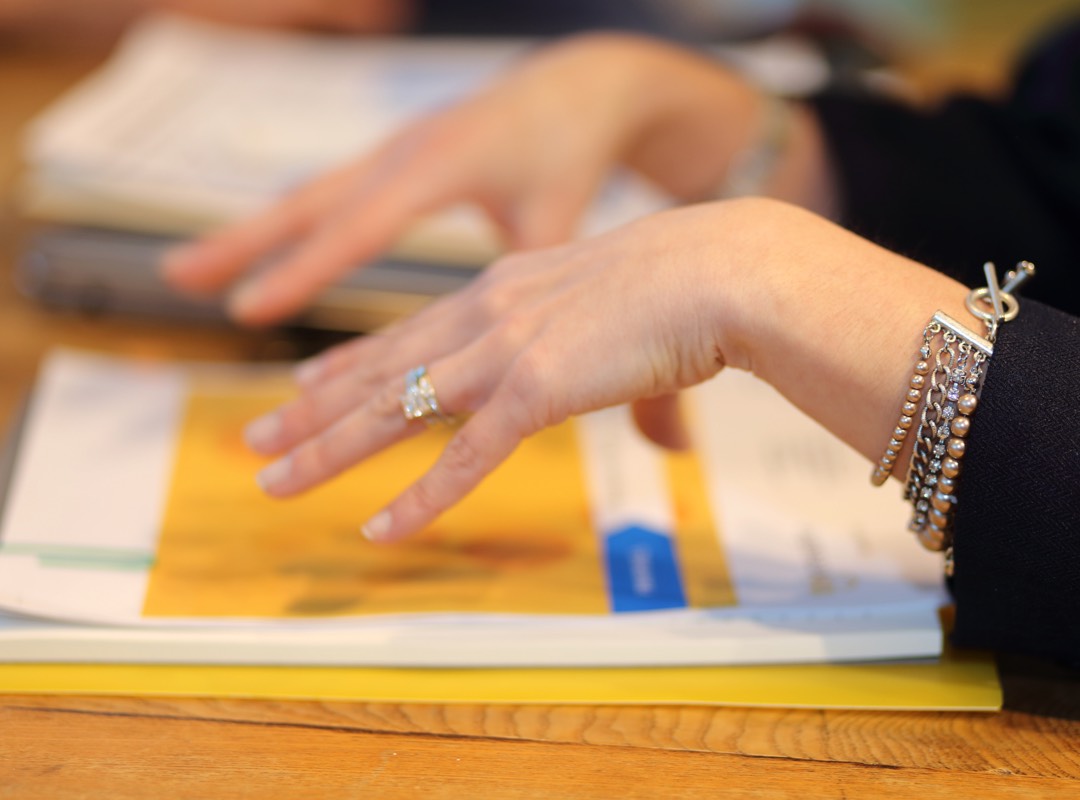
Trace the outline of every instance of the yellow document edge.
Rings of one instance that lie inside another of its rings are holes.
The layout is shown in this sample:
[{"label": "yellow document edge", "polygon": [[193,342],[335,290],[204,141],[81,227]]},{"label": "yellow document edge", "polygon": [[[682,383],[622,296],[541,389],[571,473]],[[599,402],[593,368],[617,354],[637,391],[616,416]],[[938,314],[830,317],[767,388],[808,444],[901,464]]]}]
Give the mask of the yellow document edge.
[{"label": "yellow document edge", "polygon": [[939,662],[664,668],[534,669],[456,669],[65,664],[0,664],[0,693],[25,694],[117,695],[411,703],[607,705],[688,705],[890,710],[998,711],[1002,706],[1002,694],[992,656],[981,653],[950,654]]}]

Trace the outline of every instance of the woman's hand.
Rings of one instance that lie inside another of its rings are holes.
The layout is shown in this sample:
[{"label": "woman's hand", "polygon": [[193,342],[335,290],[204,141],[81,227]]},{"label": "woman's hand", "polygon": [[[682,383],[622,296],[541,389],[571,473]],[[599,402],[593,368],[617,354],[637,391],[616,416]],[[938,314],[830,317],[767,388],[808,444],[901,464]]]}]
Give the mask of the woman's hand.
[{"label": "woman's hand", "polygon": [[675,391],[707,379],[727,365],[755,371],[819,421],[872,458],[891,426],[925,320],[939,307],[960,315],[965,289],[952,280],[888,252],[799,209],[764,199],[700,205],[656,215],[594,240],[505,257],[465,290],[447,297],[382,334],[356,340],[301,367],[302,393],[296,400],[250,425],[247,439],[259,453],[286,455],[261,472],[260,483],[275,497],[306,490],[425,427],[421,421],[406,421],[399,399],[407,370],[425,364],[445,412],[468,417],[433,468],[365,526],[367,536],[390,541],[420,529],[464,496],[532,433],[577,414],[630,401],[646,401],[643,418],[652,437],[677,446],[683,438],[669,398]]},{"label": "woman's hand", "polygon": [[[572,239],[580,216],[611,169],[620,162],[632,168],[678,199],[701,199],[719,186],[731,159],[758,135],[761,95],[754,87],[712,62],[668,45],[630,36],[596,35],[572,39],[538,52],[481,94],[412,124],[371,154],[321,177],[257,216],[174,253],[166,262],[165,275],[177,288],[213,293],[231,286],[230,310],[241,322],[270,323],[302,308],[311,297],[354,265],[377,257],[421,217],[456,204],[471,203],[482,209],[500,230],[509,249],[532,249]],[[782,166],[794,201],[801,202],[822,162],[813,120],[801,109],[797,111],[791,165]],[[284,249],[287,253],[273,268],[253,277],[245,275],[253,263]]]}]

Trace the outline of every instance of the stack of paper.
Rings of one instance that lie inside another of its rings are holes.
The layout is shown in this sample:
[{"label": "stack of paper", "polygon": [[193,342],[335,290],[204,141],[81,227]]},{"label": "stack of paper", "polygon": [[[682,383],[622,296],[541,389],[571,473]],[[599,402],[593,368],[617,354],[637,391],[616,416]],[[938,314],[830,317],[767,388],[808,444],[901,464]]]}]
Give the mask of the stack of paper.
[{"label": "stack of paper", "polygon": [[24,427],[0,529],[0,607],[10,614],[0,625],[0,660],[449,666],[658,665],[772,663],[928,656],[940,653],[941,564],[905,536],[902,503],[868,485],[864,462],[746,374],[726,374],[689,395],[699,447],[688,454],[669,454],[648,444],[632,429],[626,409],[606,410],[535,436],[466,501],[417,538],[385,548],[363,541],[357,526],[432,463],[448,435],[431,431],[375,457],[350,473],[298,500],[274,501],[261,496],[252,478],[260,462],[242,446],[242,425],[284,397],[279,377],[242,368],[145,365],[68,352],[53,355],[45,367]]},{"label": "stack of paper", "polygon": [[[249,214],[311,176],[370,150],[403,124],[479,89],[536,46],[529,40],[481,39],[358,39],[243,30],[159,15],[136,26],[104,67],[40,116],[27,131],[24,150],[29,169],[24,200],[28,213],[49,220],[154,232],[187,234]],[[485,263],[498,250],[490,227],[471,209],[459,208],[421,223],[397,248],[398,255],[442,262]],[[757,45],[725,47],[720,55],[773,90],[796,94],[817,88],[827,79],[827,65],[816,51],[794,40],[776,40]],[[580,229],[587,236],[667,206],[668,199],[629,173],[614,176]]]},{"label": "stack of paper", "polygon": [[[24,196],[26,212],[48,220],[163,233],[190,233],[248,215],[308,178],[370,150],[405,123],[478,89],[535,46],[523,40],[366,40],[240,30],[161,15],[136,26],[107,64],[37,119],[28,130],[24,146],[29,169]],[[458,208],[422,223],[397,249],[398,255],[446,262],[485,263],[495,254],[498,245],[488,225],[472,209]],[[624,174],[614,179],[583,226],[583,234],[607,229],[664,206],[667,201],[643,183]]]}]

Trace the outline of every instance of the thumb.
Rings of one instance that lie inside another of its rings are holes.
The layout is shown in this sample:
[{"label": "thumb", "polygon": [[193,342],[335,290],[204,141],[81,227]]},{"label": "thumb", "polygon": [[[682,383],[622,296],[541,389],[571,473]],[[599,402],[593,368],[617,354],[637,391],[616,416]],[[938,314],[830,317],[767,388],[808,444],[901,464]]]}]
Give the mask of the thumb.
[{"label": "thumb", "polygon": [[595,181],[585,181],[573,186],[560,185],[532,191],[524,198],[500,221],[507,237],[509,248],[513,250],[525,250],[542,248],[562,244],[576,237],[583,216],[594,196],[596,188]]}]

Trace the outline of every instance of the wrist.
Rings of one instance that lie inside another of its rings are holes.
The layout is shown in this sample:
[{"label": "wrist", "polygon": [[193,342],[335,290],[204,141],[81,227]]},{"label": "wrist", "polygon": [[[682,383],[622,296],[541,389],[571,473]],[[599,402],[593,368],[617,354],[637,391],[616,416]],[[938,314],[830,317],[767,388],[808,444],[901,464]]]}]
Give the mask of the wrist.
[{"label": "wrist", "polygon": [[794,404],[872,461],[878,459],[883,438],[894,427],[896,412],[908,383],[912,356],[918,351],[925,322],[939,309],[959,319],[965,319],[964,300],[968,288],[946,276],[872,244],[801,209],[768,200],[750,200],[733,207],[727,224],[739,232],[736,272],[744,277],[731,284],[737,296],[726,299],[724,345],[729,365],[749,370],[772,385]]}]

